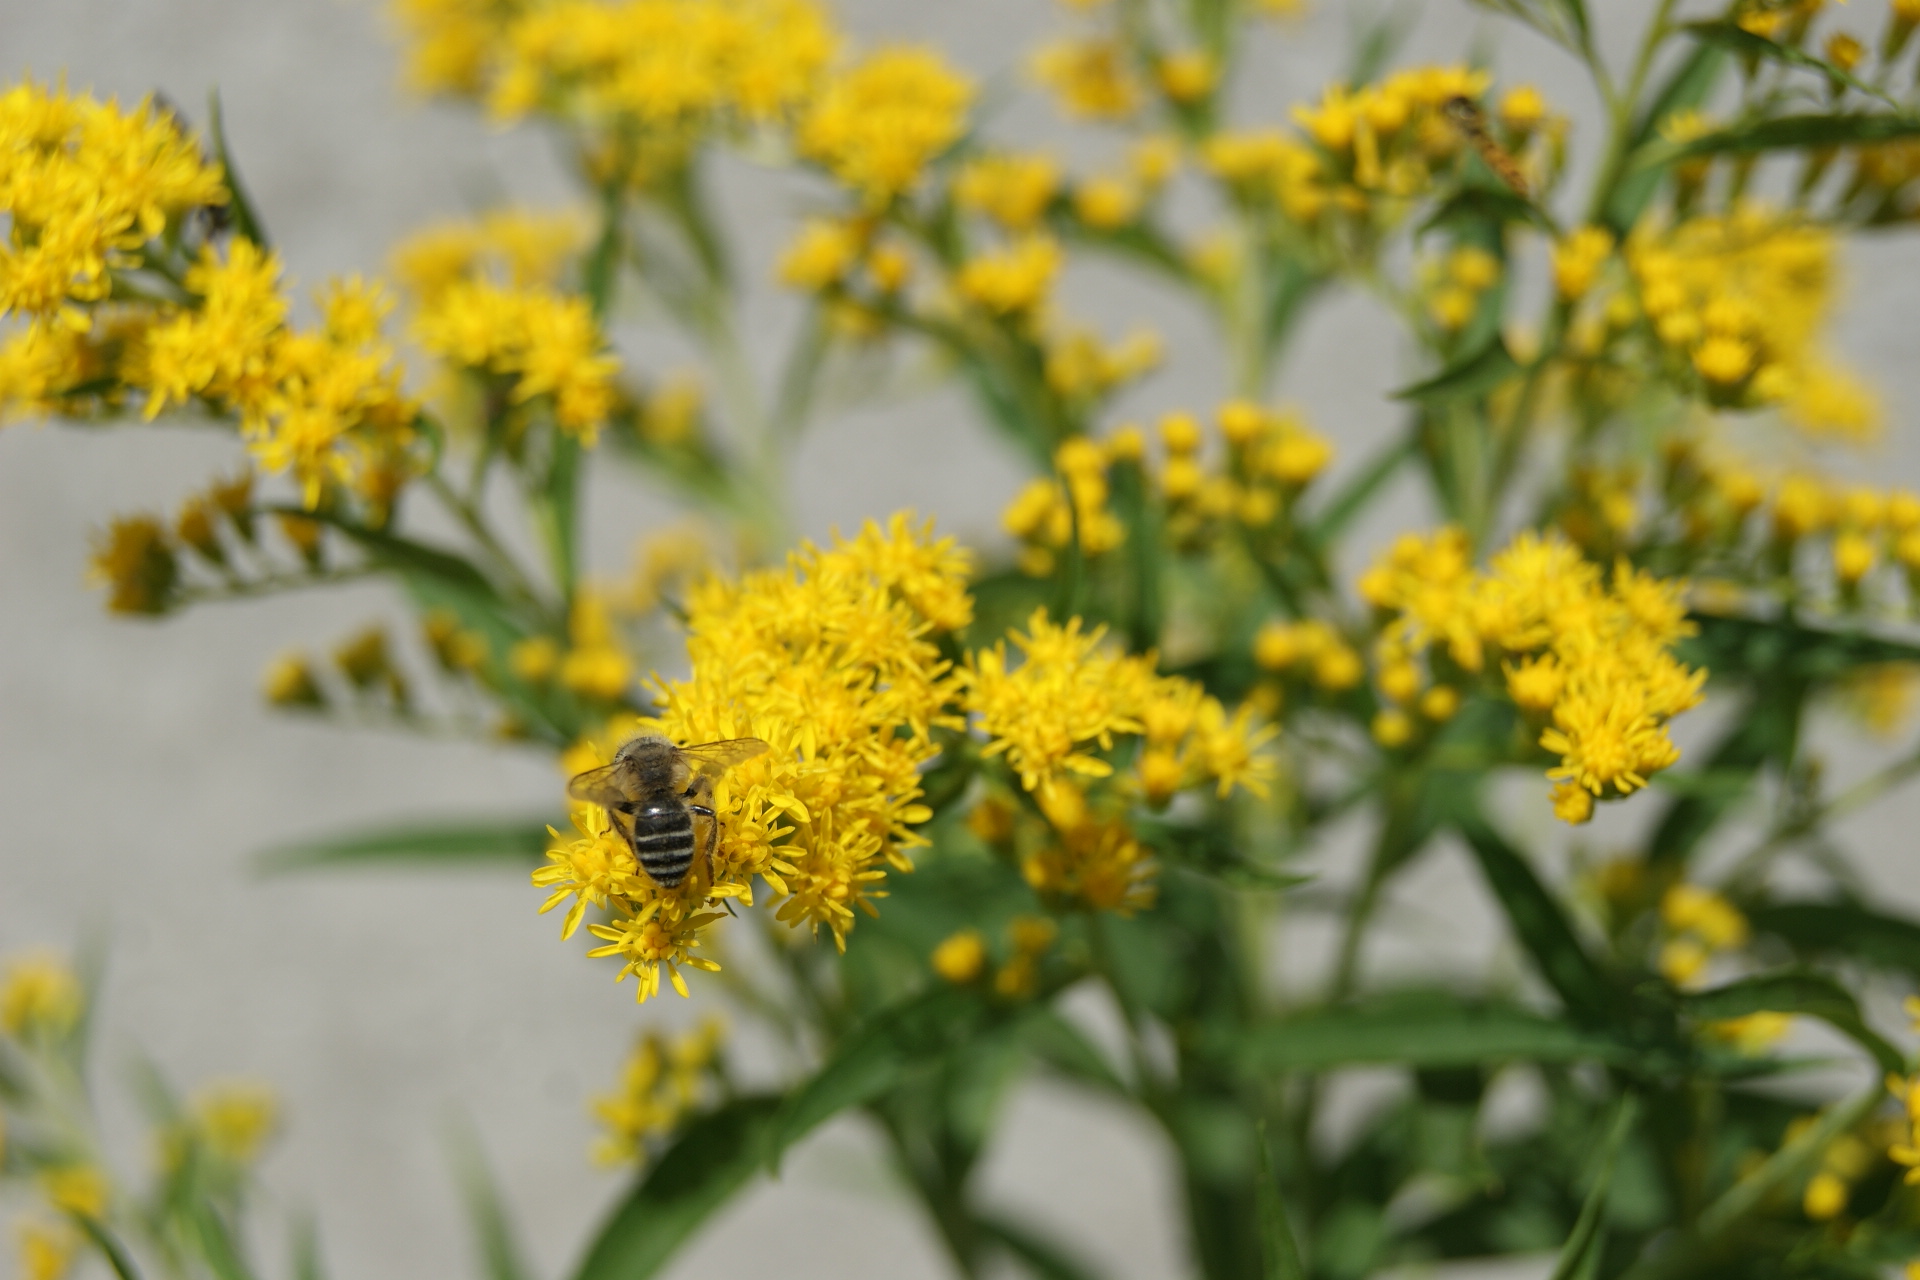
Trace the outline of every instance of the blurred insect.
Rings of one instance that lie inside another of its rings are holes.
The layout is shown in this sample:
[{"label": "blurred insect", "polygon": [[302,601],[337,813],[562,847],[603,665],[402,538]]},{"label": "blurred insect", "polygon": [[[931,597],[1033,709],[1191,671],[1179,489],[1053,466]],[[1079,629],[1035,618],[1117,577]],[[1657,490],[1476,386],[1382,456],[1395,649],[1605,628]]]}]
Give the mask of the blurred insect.
[{"label": "blurred insect", "polygon": [[1515,158],[1493,138],[1487,127],[1484,114],[1474,100],[1458,94],[1447,101],[1443,109],[1447,117],[1462,134],[1487,166],[1506,186],[1523,199],[1529,198],[1527,182]]},{"label": "blurred insect", "polygon": [[695,816],[706,820],[705,856],[711,881],[711,858],[717,842],[718,822],[712,804],[712,781],[728,768],[770,750],[767,742],[749,737],[681,747],[661,735],[649,734],[633,738],[618,749],[611,764],[578,774],[567,783],[570,797],[602,806],[648,876],[662,888],[672,889],[684,882],[696,848]]}]

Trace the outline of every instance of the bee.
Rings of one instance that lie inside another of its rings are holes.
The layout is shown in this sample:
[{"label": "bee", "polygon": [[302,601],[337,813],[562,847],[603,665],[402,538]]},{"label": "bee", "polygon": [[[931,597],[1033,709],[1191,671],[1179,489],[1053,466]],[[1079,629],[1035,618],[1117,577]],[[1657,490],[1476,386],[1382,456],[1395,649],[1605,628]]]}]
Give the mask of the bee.
[{"label": "bee", "polygon": [[1504,184],[1523,199],[1529,198],[1527,182],[1515,158],[1495,140],[1487,128],[1484,114],[1473,100],[1463,95],[1456,95],[1445,102],[1443,110],[1448,118],[1467,140],[1483,161]]},{"label": "bee", "polygon": [[712,804],[712,781],[730,767],[768,751],[769,744],[757,738],[739,738],[683,747],[656,733],[634,737],[619,748],[609,765],[575,775],[567,785],[571,798],[605,807],[615,828],[627,842],[637,862],[660,888],[673,889],[681,884],[689,871],[697,845],[694,818],[706,820],[705,857],[711,879],[711,858],[717,842],[718,824]]}]

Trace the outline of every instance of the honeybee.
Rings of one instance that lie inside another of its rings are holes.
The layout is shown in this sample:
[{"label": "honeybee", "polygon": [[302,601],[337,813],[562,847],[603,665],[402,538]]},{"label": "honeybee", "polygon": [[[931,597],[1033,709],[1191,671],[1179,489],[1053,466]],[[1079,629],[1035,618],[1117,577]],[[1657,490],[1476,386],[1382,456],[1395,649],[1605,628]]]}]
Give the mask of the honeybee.
[{"label": "honeybee", "polygon": [[1495,140],[1487,128],[1484,115],[1473,99],[1458,94],[1446,102],[1443,109],[1448,118],[1469,142],[1480,157],[1502,182],[1523,199],[1530,198],[1526,180],[1515,158]]},{"label": "honeybee", "polygon": [[568,794],[575,799],[602,806],[648,876],[662,888],[672,889],[684,882],[696,848],[695,816],[706,819],[705,855],[711,879],[711,858],[717,842],[718,823],[712,804],[712,781],[728,768],[770,750],[766,741],[749,737],[681,747],[662,735],[644,734],[621,745],[610,764],[578,774],[568,782]]}]

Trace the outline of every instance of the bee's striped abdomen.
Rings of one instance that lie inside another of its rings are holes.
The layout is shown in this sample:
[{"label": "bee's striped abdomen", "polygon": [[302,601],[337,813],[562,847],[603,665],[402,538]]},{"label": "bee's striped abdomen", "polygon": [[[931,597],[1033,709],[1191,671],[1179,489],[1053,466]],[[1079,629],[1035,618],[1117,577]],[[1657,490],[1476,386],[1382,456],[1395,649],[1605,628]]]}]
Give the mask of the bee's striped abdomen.
[{"label": "bee's striped abdomen", "polygon": [[685,877],[692,860],[695,840],[691,815],[684,805],[656,804],[640,807],[633,815],[631,844],[635,856],[641,867],[656,883],[666,888],[677,887]]}]

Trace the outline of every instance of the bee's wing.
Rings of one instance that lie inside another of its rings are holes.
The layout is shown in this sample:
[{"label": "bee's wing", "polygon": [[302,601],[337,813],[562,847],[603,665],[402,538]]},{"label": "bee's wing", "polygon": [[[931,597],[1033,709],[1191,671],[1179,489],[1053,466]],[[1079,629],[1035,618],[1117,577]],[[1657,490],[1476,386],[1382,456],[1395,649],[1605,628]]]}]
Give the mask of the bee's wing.
[{"label": "bee's wing", "polygon": [[574,799],[607,807],[627,802],[631,799],[619,776],[623,766],[612,764],[577,774],[567,784],[568,795]]},{"label": "bee's wing", "polygon": [[745,737],[679,748],[679,752],[688,764],[700,772],[715,776],[737,764],[770,750],[769,744],[759,738]]}]

